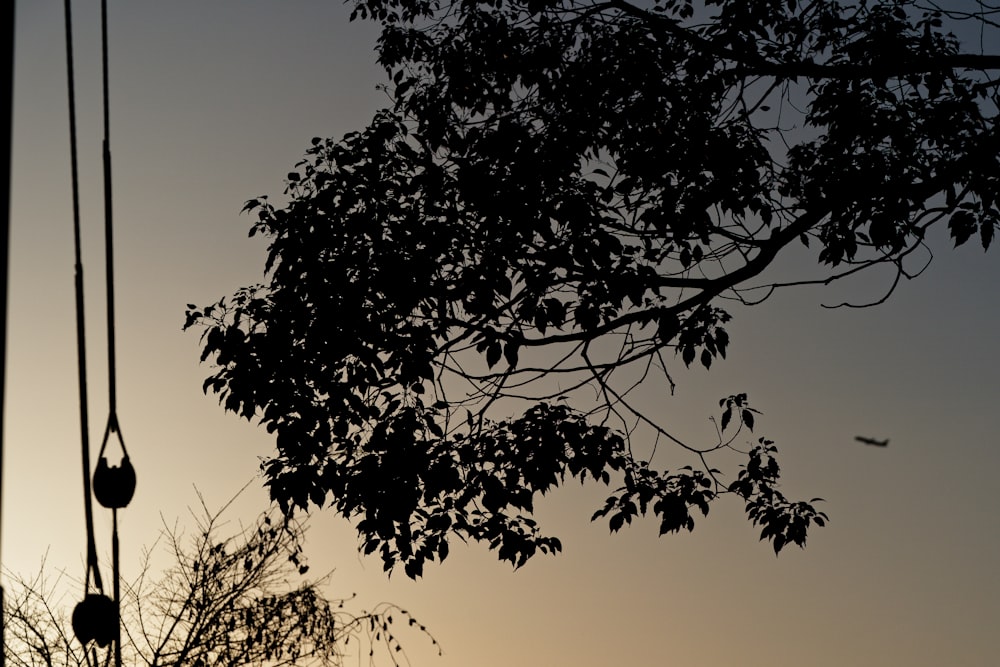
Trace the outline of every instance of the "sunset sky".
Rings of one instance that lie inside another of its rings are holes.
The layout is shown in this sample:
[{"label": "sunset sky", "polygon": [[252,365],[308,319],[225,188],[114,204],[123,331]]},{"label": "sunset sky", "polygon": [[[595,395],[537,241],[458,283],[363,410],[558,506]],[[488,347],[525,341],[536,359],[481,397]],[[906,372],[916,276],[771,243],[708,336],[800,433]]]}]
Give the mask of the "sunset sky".
[{"label": "sunset sky", "polygon": [[[822,309],[821,304],[882,296],[892,277],[874,272],[842,285],[784,291],[754,309],[735,310],[728,361],[678,374],[675,397],[663,385],[644,388],[646,404],[690,439],[711,439],[718,398],[745,391],[761,415],[758,430],[779,446],[786,496],[823,499],[831,524],[812,533],[805,551],[790,546],[778,558],[744,517],[741,502],[725,497],[691,533],[657,538],[655,520],[642,521],[615,535],[588,518],[608,494],[605,488],[572,484],[545,499],[538,512],[543,529],[562,538],[564,554],[536,558],[516,573],[481,546],[455,544],[446,563],[427,567],[421,581],[385,576],[379,558],[360,556],[353,527],[321,512],[312,518],[306,551],[314,573],[333,569],[330,596],[358,595],[358,609],[389,599],[416,615],[443,645],[443,658],[418,633],[400,633],[412,664],[422,667],[576,667],[682,665],[709,667],[986,667],[1000,662],[1000,438],[997,431],[1000,400],[1000,248],[986,254],[974,241],[955,251],[941,229],[931,241],[935,261],[919,279],[901,284],[888,303],[872,309]],[[364,126],[374,110],[388,103],[373,50],[377,33],[372,25],[347,22],[349,8],[333,0],[112,0],[109,4],[111,124],[115,192],[119,419],[139,479],[136,497],[120,516],[125,577],[135,576],[143,546],[153,544],[164,522],[183,525],[200,489],[210,506],[220,506],[253,477],[274,443],[264,431],[223,411],[200,387],[210,368],[199,364],[198,333],[181,331],[186,303],[205,305],[263,277],[264,243],[246,236],[252,219],[238,214],[245,200],[263,194],[280,196],[287,175],[314,137],[335,137]],[[74,327],[72,229],[63,9],[60,0],[21,0],[17,12],[10,288],[1,562],[6,570],[31,575],[42,563],[82,578],[85,541],[81,489]],[[99,1],[74,2],[92,428],[95,455],[107,411],[102,239]],[[232,520],[249,520],[268,505],[266,493],[257,482],[238,501]],[[777,269],[787,275],[815,272],[810,252],[800,249]],[[97,513],[101,555],[110,551],[110,517]],[[856,434],[891,439],[887,449],[867,447],[854,441]]]}]

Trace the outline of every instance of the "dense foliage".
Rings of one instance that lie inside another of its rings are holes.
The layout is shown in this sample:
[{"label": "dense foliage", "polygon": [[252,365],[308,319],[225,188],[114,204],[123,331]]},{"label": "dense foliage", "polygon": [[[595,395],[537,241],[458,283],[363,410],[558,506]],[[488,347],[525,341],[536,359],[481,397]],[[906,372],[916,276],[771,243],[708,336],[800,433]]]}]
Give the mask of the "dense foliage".
[{"label": "dense foliage", "polygon": [[[933,224],[947,225],[957,245],[975,237],[988,248],[997,227],[1000,178],[996,69],[1000,58],[980,52],[993,24],[989,7],[951,2],[947,11],[919,1],[693,0],[356,0],[354,15],[381,24],[378,55],[391,81],[392,107],[377,113],[366,128],[337,140],[317,139],[287,183],[288,205],[275,206],[264,196],[246,203],[258,219],[251,231],[270,240],[265,284],[246,288],[208,308],[190,307],[186,326],[203,326],[203,356],[217,366],[204,387],[218,394],[226,408],[263,424],[276,435],[277,454],[263,465],[273,497],[287,510],[327,505],[356,522],[366,552],[379,551],[388,569],[400,561],[416,577],[426,560],[447,556],[449,536],[484,541],[515,565],[560,546],[531,519],[534,499],[570,476],[620,486],[602,510],[613,530],[648,510],[658,517],[661,533],[693,528],[693,514],[726,493],[738,495],[775,549],[806,542],[807,527],[826,518],[809,503],[792,502],[780,494],[773,442],[760,438],[736,476],[712,468],[709,454],[735,448],[738,434],[754,428],[754,413],[743,393],[723,399],[718,438],[702,445],[682,441],[633,402],[636,385],[672,387],[671,369],[698,362],[708,368],[727,352],[727,301],[760,302],[777,286],[758,278],[788,247],[807,244],[833,280],[879,264],[894,267],[898,277],[913,277],[913,257]],[[653,444],[666,440],[693,454],[694,466],[665,470],[651,462]]]}]

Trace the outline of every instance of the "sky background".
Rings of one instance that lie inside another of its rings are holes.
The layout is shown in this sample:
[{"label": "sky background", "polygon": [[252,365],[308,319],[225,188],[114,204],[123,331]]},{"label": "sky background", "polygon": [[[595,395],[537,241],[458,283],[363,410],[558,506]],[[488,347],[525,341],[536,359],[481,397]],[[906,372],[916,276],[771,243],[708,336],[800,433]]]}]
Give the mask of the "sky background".
[{"label": "sky background", "polygon": [[[428,567],[420,581],[384,576],[379,558],[358,556],[355,532],[345,521],[321,513],[312,518],[306,551],[314,573],[334,568],[330,596],[358,595],[358,609],[389,599],[414,613],[444,646],[443,658],[418,633],[400,635],[413,664],[423,667],[678,665],[769,667],[996,665],[1000,651],[1000,517],[998,506],[1000,370],[1000,262],[973,242],[954,252],[941,230],[932,240],[936,260],[919,280],[902,284],[888,303],[870,310],[824,310],[819,304],[882,294],[890,277],[876,273],[834,288],[786,290],[755,309],[736,311],[728,361],[677,375],[677,395],[651,385],[644,399],[663,419],[694,440],[711,441],[717,398],[744,390],[762,413],[757,431],[777,442],[789,498],[823,497],[832,523],[811,533],[806,550],[789,547],[777,559],[731,497],[718,502],[693,533],[656,538],[656,520],[642,521],[616,535],[588,519],[608,494],[602,487],[571,485],[545,498],[537,511],[543,529],[562,538],[564,554],[537,558],[515,573],[482,546],[455,545],[446,563]],[[348,9],[335,0],[111,0],[109,9],[112,149],[115,193],[119,419],[139,479],[135,499],[120,516],[124,578],[135,577],[143,545],[152,545],[164,521],[184,523],[199,489],[210,506],[220,506],[253,477],[274,443],[264,431],[227,413],[202,393],[197,332],[181,333],[186,303],[204,305],[262,278],[265,244],[246,235],[252,219],[238,214],[245,200],[262,194],[281,195],[284,179],[314,138],[360,129],[386,99],[374,56],[374,26],[347,23]],[[45,556],[49,567],[82,578],[85,539],[81,492],[74,327],[72,230],[63,10],[59,0],[31,0],[17,5],[16,68],[2,558],[5,569],[31,575]],[[101,178],[99,2],[74,2],[93,454],[106,419]],[[268,505],[266,493],[257,482],[237,501],[232,519],[248,521]],[[98,549],[108,554],[110,517],[97,512]],[[810,270],[809,254],[797,251],[779,270]],[[855,434],[892,439],[884,450],[854,443]]]}]

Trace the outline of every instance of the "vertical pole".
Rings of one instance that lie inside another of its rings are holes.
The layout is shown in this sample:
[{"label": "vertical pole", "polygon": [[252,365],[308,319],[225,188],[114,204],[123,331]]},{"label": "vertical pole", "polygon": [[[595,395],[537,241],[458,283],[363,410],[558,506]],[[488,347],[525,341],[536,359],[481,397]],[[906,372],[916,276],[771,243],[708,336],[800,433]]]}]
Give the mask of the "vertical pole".
[{"label": "vertical pole", "polygon": [[[3,470],[3,448],[6,360],[7,308],[9,255],[10,191],[12,152],[13,62],[15,30],[15,0],[9,0],[4,3],[2,24],[7,26],[3,40],[4,47],[0,56],[0,123],[0,197],[0,526],[2,526]],[[6,651],[4,619],[5,613],[4,590],[0,583],[0,667],[5,667]]]}]

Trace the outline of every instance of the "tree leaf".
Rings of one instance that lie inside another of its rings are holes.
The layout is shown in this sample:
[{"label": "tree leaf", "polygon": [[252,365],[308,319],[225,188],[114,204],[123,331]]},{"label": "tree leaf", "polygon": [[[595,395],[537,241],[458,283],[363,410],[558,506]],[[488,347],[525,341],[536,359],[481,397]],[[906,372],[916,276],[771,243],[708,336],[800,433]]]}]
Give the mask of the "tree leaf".
[{"label": "tree leaf", "polygon": [[512,342],[507,342],[504,347],[504,351],[503,352],[504,356],[511,368],[517,367],[518,362],[518,354],[520,346],[518,343]]},{"label": "tree leaf", "polygon": [[486,360],[489,368],[493,368],[500,359],[502,355],[502,349],[500,341],[495,341],[490,343],[486,351]]},{"label": "tree leaf", "polygon": [[995,228],[995,224],[994,220],[988,218],[981,221],[979,228],[981,239],[981,243],[984,250],[988,250],[994,237]]}]

